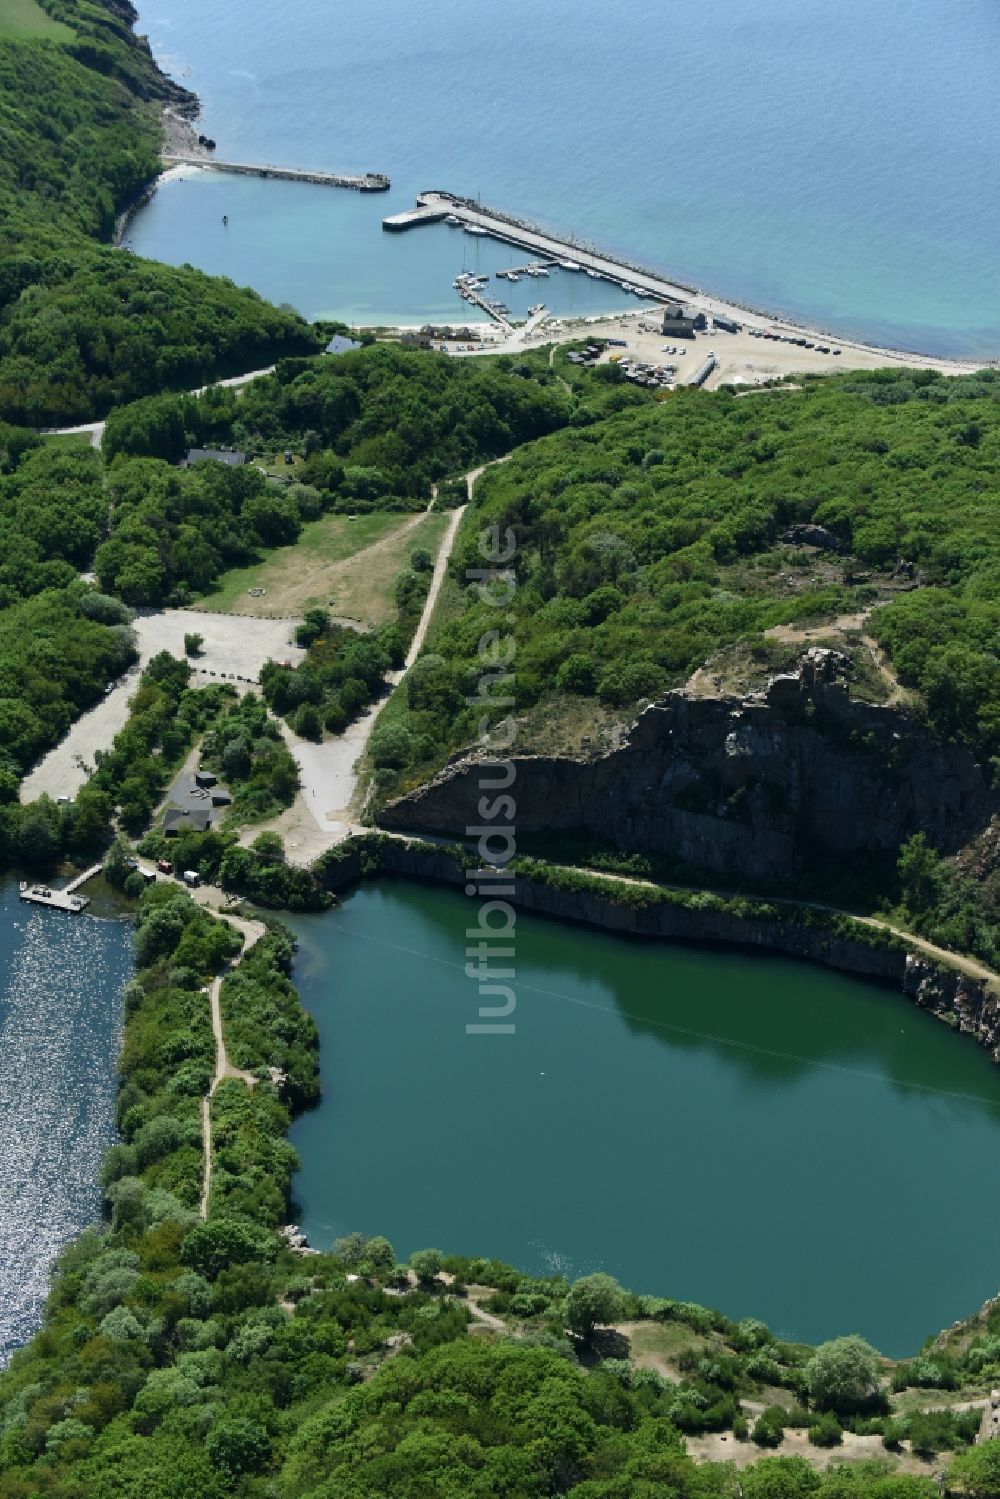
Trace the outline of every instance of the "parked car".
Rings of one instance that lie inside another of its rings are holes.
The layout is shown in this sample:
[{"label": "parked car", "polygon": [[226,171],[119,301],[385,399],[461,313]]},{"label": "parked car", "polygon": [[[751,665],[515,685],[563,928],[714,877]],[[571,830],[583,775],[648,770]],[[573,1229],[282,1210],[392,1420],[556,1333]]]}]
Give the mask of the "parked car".
[{"label": "parked car", "polygon": [[200,874],[196,871],[190,870],[185,870],[182,877],[185,884],[190,888],[194,888],[199,886],[201,882]]},{"label": "parked car", "polygon": [[157,861],[156,867],[159,872],[166,874],[173,874],[173,866],[171,861],[162,858]]}]

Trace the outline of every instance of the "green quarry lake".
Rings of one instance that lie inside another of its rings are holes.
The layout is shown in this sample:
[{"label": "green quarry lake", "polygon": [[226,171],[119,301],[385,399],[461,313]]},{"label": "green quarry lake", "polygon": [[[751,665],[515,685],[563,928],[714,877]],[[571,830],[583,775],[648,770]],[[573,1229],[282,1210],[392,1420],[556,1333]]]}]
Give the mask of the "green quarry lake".
[{"label": "green quarry lake", "polygon": [[517,1004],[514,1035],[467,1035],[465,1026],[477,1020],[478,987],[464,975],[466,932],[476,905],[458,892],[401,881],[359,887],[332,913],[292,920],[300,945],[295,980],[320,1029],[323,1102],[292,1129],[303,1166],[295,1184],[301,1223],[317,1248],[352,1230],[387,1234],[401,1259],[422,1247],[505,1259],[529,1273],[581,1274],[602,1268],[634,1290],[701,1302],[735,1317],[759,1315],[783,1336],[811,1341],[858,1330],[889,1355],[911,1354],[928,1334],[974,1310],[1000,1287],[1000,1219],[991,1173],[1000,1152],[1000,1073],[983,1050],[911,1006],[900,994],[810,965],[754,954],[624,939],[519,913],[516,932]]}]

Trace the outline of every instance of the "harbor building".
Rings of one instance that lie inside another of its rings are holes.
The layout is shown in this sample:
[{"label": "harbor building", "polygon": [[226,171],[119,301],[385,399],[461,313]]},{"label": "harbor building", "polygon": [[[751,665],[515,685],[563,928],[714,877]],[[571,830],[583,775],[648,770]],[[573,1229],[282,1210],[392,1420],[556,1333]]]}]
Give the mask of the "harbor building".
[{"label": "harbor building", "polygon": [[669,303],[664,306],[661,331],[666,336],[693,338],[697,331],[707,330],[707,322],[704,312],[692,312],[679,303]]}]

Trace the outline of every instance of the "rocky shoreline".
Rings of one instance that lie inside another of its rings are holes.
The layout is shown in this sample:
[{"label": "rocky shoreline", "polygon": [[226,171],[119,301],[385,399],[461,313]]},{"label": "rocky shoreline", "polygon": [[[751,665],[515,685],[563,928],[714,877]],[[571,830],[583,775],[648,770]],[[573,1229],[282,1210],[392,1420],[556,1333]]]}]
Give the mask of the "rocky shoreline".
[{"label": "rocky shoreline", "polygon": [[[803,905],[679,890],[526,860],[527,870],[517,868],[513,894],[505,897],[516,908],[555,919],[634,937],[763,950],[812,962],[890,986],[946,1024],[970,1036],[1000,1063],[1000,997],[987,983],[910,951],[904,939],[852,917]],[[320,860],[316,873],[328,891],[341,894],[363,877],[393,877],[466,888],[468,867],[476,862],[464,849],[375,834],[355,836]]]}]

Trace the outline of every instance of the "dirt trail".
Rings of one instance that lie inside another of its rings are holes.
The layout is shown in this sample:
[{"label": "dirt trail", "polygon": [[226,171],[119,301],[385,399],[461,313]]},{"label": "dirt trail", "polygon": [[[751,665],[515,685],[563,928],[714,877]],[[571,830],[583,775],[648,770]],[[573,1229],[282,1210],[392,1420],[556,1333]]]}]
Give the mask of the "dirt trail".
[{"label": "dirt trail", "polygon": [[[225,975],[218,975],[213,980],[208,991],[215,1050],[215,1072],[207,1095],[202,1099],[203,1179],[199,1210],[201,1219],[207,1219],[210,1193],[213,1152],[211,1101],[219,1085],[228,1078],[240,1079],[251,1089],[257,1081],[252,1073],[236,1068],[229,1062],[225,1042],[221,1008],[221,988]],[[225,897],[222,891],[206,885],[191,893],[199,904],[212,908],[240,931],[245,939],[241,960],[264,934],[266,929],[262,923],[241,918],[225,910]]]},{"label": "dirt trail", "polygon": [[[385,704],[385,699],[374,704],[341,734],[318,743],[301,739],[282,722],[282,734],[298,766],[301,788],[293,806],[268,823],[256,825],[242,836],[248,842],[263,830],[275,831],[284,839],[293,863],[307,864],[357,830],[351,814],[358,786],[358,766],[365,754],[372,733]],[[413,665],[423,647],[448,568],[457,533],[467,506],[461,506],[452,511],[438,550],[426,600],[402,668],[386,675],[390,689],[396,688]],[[476,482],[486,468],[507,461],[509,454],[478,466],[464,475],[470,501]],[[367,549],[354,560],[364,558],[373,549]]]},{"label": "dirt trail", "polygon": [[[803,907],[845,917],[870,927],[884,931],[900,938],[910,947],[970,977],[986,982],[995,993],[1000,994],[1000,975],[975,959],[942,947],[883,918],[861,914],[823,902],[783,897],[760,897],[770,904],[792,908]],[[589,867],[554,865],[620,883],[651,889],[663,889],[693,894],[706,894],[705,888],[650,880]],[[747,892],[718,889],[710,892],[726,899],[747,899]]]}]

